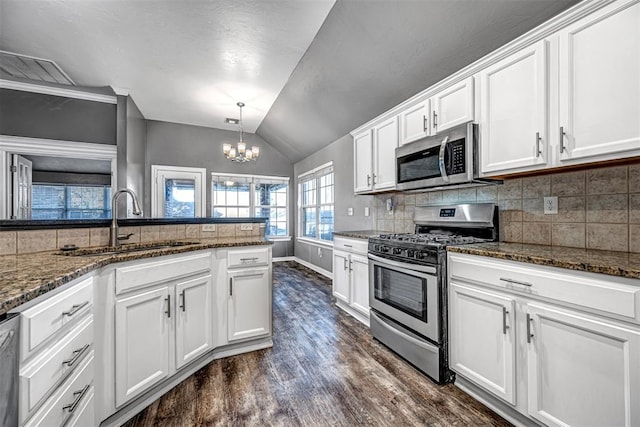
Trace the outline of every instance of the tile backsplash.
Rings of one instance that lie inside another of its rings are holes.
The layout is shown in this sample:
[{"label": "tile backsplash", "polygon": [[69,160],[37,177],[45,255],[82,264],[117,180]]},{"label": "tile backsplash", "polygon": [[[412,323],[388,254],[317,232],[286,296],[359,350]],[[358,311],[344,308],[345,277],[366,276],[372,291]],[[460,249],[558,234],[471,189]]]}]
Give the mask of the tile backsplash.
[{"label": "tile backsplash", "polygon": [[[109,235],[110,231],[108,227],[94,228],[50,229],[15,231],[0,231],[0,255],[6,255],[53,250],[68,244],[74,244],[79,247],[104,246],[109,245]],[[205,231],[202,224],[153,225],[126,227],[119,227],[119,234],[132,234],[124,243],[142,243],[175,239],[260,236],[264,235],[265,229],[260,223],[248,223],[252,226],[252,230],[242,230],[242,224],[216,224],[216,231]]]},{"label": "tile backsplash", "polygon": [[[640,163],[628,165],[603,167],[571,172],[557,172],[538,176],[506,179],[502,185],[409,194],[399,193],[376,195],[375,200],[376,225],[379,230],[394,232],[413,232],[413,213],[415,205],[442,205],[452,203],[468,203],[493,202],[498,204],[500,211],[500,241],[621,251],[640,252]],[[558,196],[558,215],[545,215],[543,211],[543,200],[544,196]],[[395,206],[392,212],[386,211],[386,201],[391,197]]]}]

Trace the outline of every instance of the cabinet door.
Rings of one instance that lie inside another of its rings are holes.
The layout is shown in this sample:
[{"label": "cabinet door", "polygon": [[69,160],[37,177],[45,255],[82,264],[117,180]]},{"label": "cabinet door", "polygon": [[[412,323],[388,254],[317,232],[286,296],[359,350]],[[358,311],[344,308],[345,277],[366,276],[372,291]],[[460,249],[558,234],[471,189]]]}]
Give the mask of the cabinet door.
[{"label": "cabinet door", "polygon": [[201,355],[213,348],[213,337],[212,333],[213,319],[213,284],[211,275],[202,277],[176,284],[176,296],[177,300],[176,313],[176,368],[179,369]]},{"label": "cabinet door", "polygon": [[438,93],[431,98],[432,112],[431,120],[432,130],[432,134],[443,131],[467,122],[474,120],[474,96],[473,77],[470,77]]},{"label": "cabinet door", "polygon": [[115,307],[115,367],[116,407],[120,406],[169,376],[170,372],[169,362],[170,328],[172,320],[169,316],[174,316],[169,286],[165,286],[153,290],[139,293],[132,296],[116,300]]},{"label": "cabinet door", "polygon": [[473,287],[450,283],[449,320],[450,363],[451,369],[512,405],[516,405],[515,382],[515,300],[506,295],[489,292]]},{"label": "cabinet door", "polygon": [[372,170],[373,162],[372,139],[371,129],[354,137],[354,192],[366,192],[372,190]]},{"label": "cabinet door", "polygon": [[548,426],[636,426],[640,424],[640,333],[602,320],[593,320],[575,312],[557,309],[540,304],[529,304],[527,308],[528,332],[528,410],[530,415]]},{"label": "cabinet door", "polygon": [[354,308],[368,316],[369,314],[369,271],[368,260],[366,256],[351,254],[350,265],[351,287],[352,294],[351,303]]},{"label": "cabinet door", "polygon": [[397,116],[379,125],[374,128],[374,155],[373,184],[374,190],[393,189],[395,186],[395,150],[398,146],[398,123]]},{"label": "cabinet door", "polygon": [[228,315],[228,341],[232,341],[271,334],[271,287],[268,267],[256,269],[235,271],[228,274],[229,280]]},{"label": "cabinet door", "polygon": [[582,162],[603,160],[640,154],[640,4],[636,2],[621,1],[604,8],[566,28],[560,32],[560,124],[563,128],[561,161],[570,162],[575,159],[583,159]]},{"label": "cabinet door", "polygon": [[333,296],[347,303],[350,303],[349,262],[349,255],[345,252],[338,251],[334,249],[333,254]]},{"label": "cabinet door", "polygon": [[481,137],[480,142],[481,174],[485,176],[502,172],[513,172],[543,167],[547,162],[548,157],[547,122],[546,116],[547,102],[547,74],[546,41],[541,41],[509,56],[479,73],[481,105],[482,110],[480,124]]},{"label": "cabinet door", "polygon": [[430,135],[429,114],[429,99],[416,105],[410,107],[400,113],[400,145],[402,145],[425,137]]}]

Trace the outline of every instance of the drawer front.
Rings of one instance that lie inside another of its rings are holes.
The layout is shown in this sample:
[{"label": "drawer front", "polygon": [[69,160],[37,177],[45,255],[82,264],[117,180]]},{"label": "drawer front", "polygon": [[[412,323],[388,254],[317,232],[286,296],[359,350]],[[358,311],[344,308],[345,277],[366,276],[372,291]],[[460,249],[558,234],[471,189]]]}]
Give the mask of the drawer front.
[{"label": "drawer front", "polygon": [[93,276],[81,281],[72,287],[21,313],[22,318],[21,331],[21,360],[25,360],[34,350],[66,325],[74,322],[92,309],[93,303]]},{"label": "drawer front", "polygon": [[269,261],[269,247],[260,247],[258,248],[248,248],[229,250],[228,253],[228,268],[244,267],[251,266],[268,265]]},{"label": "drawer front", "polygon": [[352,239],[340,237],[334,237],[334,249],[347,251],[354,252],[366,255],[368,250],[368,240],[356,239]]},{"label": "drawer front", "polygon": [[96,425],[95,417],[94,390],[93,385],[88,391],[86,397],[82,399],[69,422],[64,427],[87,427]]},{"label": "drawer front", "polygon": [[629,283],[630,279],[621,278],[592,273],[576,272],[553,267],[538,266],[512,261],[506,261],[485,257],[450,253],[448,266],[450,278],[469,282],[484,284],[533,296],[547,298],[556,302],[582,307],[640,322],[640,286]]},{"label": "drawer front", "polygon": [[207,251],[194,254],[175,256],[169,256],[158,258],[152,261],[121,267],[115,268],[116,294],[119,294],[158,283],[196,274],[209,272],[211,268],[211,253]]},{"label": "drawer front", "polygon": [[[93,351],[84,359],[76,371],[66,380],[25,425],[26,427],[41,426],[61,426],[81,410],[90,396],[92,390],[94,376]],[[92,425],[95,423],[91,423],[87,425]]]},{"label": "drawer front", "polygon": [[20,419],[25,420],[41,401],[47,397],[52,389],[75,369],[79,366],[85,356],[90,353],[93,342],[93,316],[91,315],[82,320],[77,326],[58,341],[52,348],[20,370]]}]

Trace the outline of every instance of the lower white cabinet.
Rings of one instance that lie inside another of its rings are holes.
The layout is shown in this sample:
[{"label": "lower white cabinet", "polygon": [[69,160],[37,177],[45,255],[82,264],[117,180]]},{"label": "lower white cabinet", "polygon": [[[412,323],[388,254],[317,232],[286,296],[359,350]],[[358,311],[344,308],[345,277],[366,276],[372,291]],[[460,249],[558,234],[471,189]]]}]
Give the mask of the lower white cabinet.
[{"label": "lower white cabinet", "polygon": [[228,338],[229,342],[262,336],[271,335],[271,289],[270,276],[268,267],[244,269],[229,272],[228,313]]},{"label": "lower white cabinet", "polygon": [[194,359],[213,348],[212,323],[212,283],[211,274],[199,277],[171,283],[140,291],[132,295],[118,298],[115,303],[115,359],[116,407],[121,405],[172,375],[176,371]]},{"label": "lower white cabinet", "polygon": [[[509,405],[495,404],[495,410],[508,409],[548,426],[640,426],[640,323],[637,319],[640,308],[640,290],[637,281],[590,273],[585,273],[476,256],[450,253],[448,257],[449,279],[449,332],[451,369],[487,394],[482,397],[491,405],[491,395]],[[619,312],[611,308],[609,299],[618,300]],[[546,297],[553,291],[557,299]]]},{"label": "lower white cabinet", "polygon": [[366,254],[366,241],[361,241],[339,237],[335,237],[333,255],[333,294],[336,299],[336,304],[341,308],[365,324],[369,325],[369,273],[368,260]]}]

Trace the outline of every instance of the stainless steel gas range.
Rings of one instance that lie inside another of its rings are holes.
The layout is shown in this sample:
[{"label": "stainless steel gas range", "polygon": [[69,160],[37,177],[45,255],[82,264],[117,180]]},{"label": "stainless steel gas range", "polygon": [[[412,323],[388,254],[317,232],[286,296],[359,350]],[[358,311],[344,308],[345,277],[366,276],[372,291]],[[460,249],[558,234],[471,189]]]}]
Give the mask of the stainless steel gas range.
[{"label": "stainless steel gas range", "polygon": [[446,246],[498,240],[498,208],[493,204],[460,204],[462,205],[416,207],[414,216],[415,234],[386,234],[370,237],[368,243],[371,332],[373,336],[436,381],[442,383],[454,381],[453,373],[448,369],[447,346],[447,319]]}]

